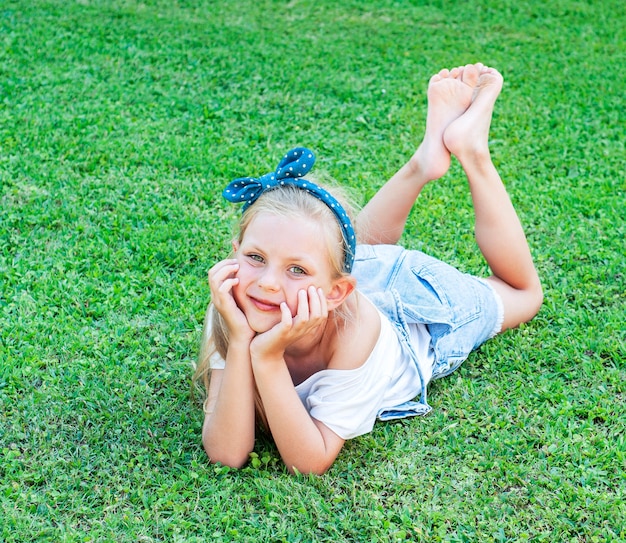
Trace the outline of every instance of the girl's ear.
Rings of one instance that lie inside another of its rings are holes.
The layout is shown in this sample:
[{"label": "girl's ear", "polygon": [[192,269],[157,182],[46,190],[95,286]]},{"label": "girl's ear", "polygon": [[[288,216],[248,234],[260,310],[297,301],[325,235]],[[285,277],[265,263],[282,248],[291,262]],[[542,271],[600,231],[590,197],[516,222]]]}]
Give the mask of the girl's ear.
[{"label": "girl's ear", "polygon": [[326,295],[328,309],[329,311],[334,309],[343,303],[348,296],[353,292],[356,287],[356,279],[350,275],[343,276],[334,282],[333,286],[327,296]]},{"label": "girl's ear", "polygon": [[238,241],[235,239],[233,239],[231,243],[232,244],[233,252],[235,253],[238,251],[239,247],[240,246]]}]

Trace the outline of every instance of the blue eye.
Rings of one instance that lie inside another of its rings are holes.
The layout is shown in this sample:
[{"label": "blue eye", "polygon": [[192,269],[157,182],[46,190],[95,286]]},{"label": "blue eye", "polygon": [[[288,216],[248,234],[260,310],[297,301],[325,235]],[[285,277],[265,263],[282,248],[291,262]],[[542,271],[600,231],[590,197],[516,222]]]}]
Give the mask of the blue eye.
[{"label": "blue eye", "polygon": [[290,272],[298,275],[306,275],[306,271],[302,268],[298,266],[293,266],[289,268],[289,270]]},{"label": "blue eye", "polygon": [[246,255],[248,258],[256,262],[263,263],[264,261],[263,257],[257,254],[250,254]]}]

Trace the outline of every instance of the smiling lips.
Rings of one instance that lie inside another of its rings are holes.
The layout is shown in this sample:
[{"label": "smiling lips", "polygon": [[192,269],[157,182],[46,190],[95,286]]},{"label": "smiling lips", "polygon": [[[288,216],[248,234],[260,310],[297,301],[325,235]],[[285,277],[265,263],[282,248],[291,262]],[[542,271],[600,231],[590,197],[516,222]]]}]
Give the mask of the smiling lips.
[{"label": "smiling lips", "polygon": [[280,304],[278,304],[258,299],[254,297],[250,296],[250,299],[255,307],[261,311],[267,312],[276,311],[280,309]]}]

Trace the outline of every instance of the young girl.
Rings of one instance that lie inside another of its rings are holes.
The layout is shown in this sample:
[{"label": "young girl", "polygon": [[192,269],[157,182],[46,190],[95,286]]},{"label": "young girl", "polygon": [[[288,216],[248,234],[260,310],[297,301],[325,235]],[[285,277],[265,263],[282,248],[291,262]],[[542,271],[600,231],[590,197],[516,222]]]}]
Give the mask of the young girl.
[{"label": "young girl", "polygon": [[[453,372],[473,349],[499,332],[533,318],[542,303],[542,291],[520,223],[490,156],[487,142],[493,108],[502,86],[502,76],[494,69],[476,64],[439,72],[431,78],[428,90],[428,110],[424,140],[410,160],[387,182],[359,214],[357,224],[363,236],[358,246],[346,206],[319,186],[304,178],[315,160],[311,151],[296,148],[284,157],[276,171],[259,178],[239,178],[223,191],[227,199],[245,204],[232,258],[219,262],[208,272],[212,303],[207,313],[196,379],[202,379],[208,388],[202,440],[209,460],[238,468],[246,463],[254,444],[257,419],[265,423],[289,471],[322,474],[332,465],[346,440],[371,431],[376,418],[389,419],[429,412],[426,394],[429,381]],[[467,175],[475,212],[475,237],[493,275],[485,279],[469,276],[419,251],[407,251],[397,245],[410,210],[425,184],[446,174],[454,153]]]}]

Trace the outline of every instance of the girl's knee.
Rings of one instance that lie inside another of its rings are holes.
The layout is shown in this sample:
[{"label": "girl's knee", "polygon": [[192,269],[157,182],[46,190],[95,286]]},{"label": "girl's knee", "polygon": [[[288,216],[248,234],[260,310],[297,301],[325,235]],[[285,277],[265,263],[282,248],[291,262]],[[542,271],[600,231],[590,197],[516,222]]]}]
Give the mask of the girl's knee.
[{"label": "girl's knee", "polygon": [[534,284],[524,289],[517,289],[494,277],[490,277],[489,281],[499,295],[502,301],[504,312],[504,317],[502,327],[502,331],[510,328],[514,328],[525,322],[529,321],[536,316],[540,309],[543,302],[543,291],[541,285],[538,281]]}]

